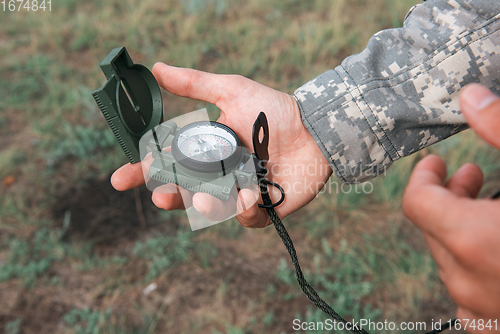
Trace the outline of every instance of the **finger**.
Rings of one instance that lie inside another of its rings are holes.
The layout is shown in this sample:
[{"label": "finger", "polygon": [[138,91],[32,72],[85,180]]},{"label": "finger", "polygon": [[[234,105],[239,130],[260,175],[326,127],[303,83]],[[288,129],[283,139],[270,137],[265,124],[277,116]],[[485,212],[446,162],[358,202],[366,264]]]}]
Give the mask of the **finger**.
[{"label": "finger", "polygon": [[228,89],[226,80],[224,75],[219,75],[186,68],[182,68],[171,66],[161,63],[156,63],[153,67],[153,73],[160,86],[172,93],[179,96],[205,101],[216,105],[224,91]]},{"label": "finger", "polygon": [[143,185],[145,182],[143,175],[142,168],[140,163],[133,164],[127,163],[129,164],[124,165],[115,171],[112,175],[110,180],[112,185],[115,189],[119,191],[123,191],[127,190]]},{"label": "finger", "polygon": [[441,279],[445,284],[449,281],[450,277],[453,277],[456,273],[455,268],[456,270],[457,262],[453,256],[449,249],[442,245],[440,241],[428,233],[424,232],[423,234],[426,241],[428,245],[433,258],[439,269],[439,274]]},{"label": "finger", "polygon": [[403,206],[405,214],[418,226],[435,237],[447,232],[450,228],[449,217],[447,217],[453,209],[457,196],[444,187],[444,183],[446,176],[446,166],[442,159],[434,155],[429,155],[419,162],[415,167],[412,173],[403,197]]},{"label": "finger", "polygon": [[[490,286],[484,284],[485,279],[481,277],[482,278],[475,277],[468,272],[458,270],[457,276],[446,285],[451,298],[453,299],[462,310],[463,313],[476,319],[498,317],[498,299],[491,296],[496,296],[496,291],[492,291]],[[459,316],[463,319],[472,319],[470,318]]]},{"label": "finger", "polygon": [[[480,316],[479,316],[474,312],[465,307],[458,305],[458,307],[456,313],[456,318],[460,320],[460,325],[463,327],[471,323],[471,321],[474,321],[474,323],[478,323],[481,318]],[[471,334],[475,334],[484,333],[484,329],[482,330],[476,330],[477,327],[471,328],[469,325],[467,328],[467,332]],[[486,319],[483,319],[484,323],[487,323],[488,320],[484,321]],[[458,327],[458,325],[455,326]],[[497,318],[492,318],[495,319]]]},{"label": "finger", "polygon": [[190,197],[189,194],[183,194],[184,189],[179,189],[179,187],[174,184],[165,184],[155,189],[152,195],[152,200],[155,205],[160,208],[166,210],[185,210],[186,208],[191,206],[191,201],[186,199]]},{"label": "finger", "polygon": [[112,185],[115,189],[119,191],[123,191],[131,189],[140,186],[144,184],[148,174],[150,167],[154,160],[151,153],[148,153],[141,163],[129,164],[124,165],[115,171],[112,175],[110,180]]},{"label": "finger", "polygon": [[141,185],[145,184],[145,179],[143,167],[141,163],[132,164],[128,163],[129,164],[124,165],[115,171],[112,175],[110,180],[112,185],[116,190],[120,191],[124,191],[141,186]]},{"label": "finger", "polygon": [[255,195],[253,191],[249,189],[241,189],[238,195],[237,208],[238,215],[236,217],[240,224],[246,227],[255,228],[260,228],[268,226],[271,223],[265,211],[258,207],[258,203]]},{"label": "finger", "polygon": [[446,184],[446,188],[458,196],[463,197],[476,198],[480,191],[483,183],[483,174],[481,170],[477,165],[470,163],[464,165],[452,175]]},{"label": "finger", "polygon": [[485,87],[478,84],[470,84],[463,89],[460,94],[460,101],[461,109],[470,127],[481,137],[496,148],[500,149],[500,136],[498,136],[498,130],[500,127],[500,98]]},{"label": "finger", "polygon": [[204,217],[212,221],[221,221],[226,219],[236,213],[236,201],[232,196],[228,201],[223,201],[213,196],[206,193],[196,193],[193,197],[193,205],[196,210]]},{"label": "finger", "polygon": [[489,312],[479,315],[477,311],[470,310],[469,308],[458,305],[456,313],[456,318],[461,320],[461,324],[462,328],[468,325],[467,329],[467,333],[473,334],[492,333],[499,333],[495,330],[491,331],[488,330],[488,326],[485,326],[481,329],[477,329],[480,327],[473,324],[481,324],[480,320],[482,320],[482,324],[487,324],[493,322],[495,326],[492,328],[496,328],[496,323],[494,320],[499,320],[498,313],[495,313],[495,309],[489,310]]}]

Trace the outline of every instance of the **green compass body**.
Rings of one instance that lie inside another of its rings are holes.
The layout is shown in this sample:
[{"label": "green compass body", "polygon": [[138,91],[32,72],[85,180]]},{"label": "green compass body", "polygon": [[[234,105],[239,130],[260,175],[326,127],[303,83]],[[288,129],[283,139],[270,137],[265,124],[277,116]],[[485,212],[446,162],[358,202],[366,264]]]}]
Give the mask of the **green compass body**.
[{"label": "green compass body", "polygon": [[[151,72],[144,66],[133,63],[125,48],[116,48],[100,63],[107,80],[103,87],[93,92],[93,96],[127,157],[132,164],[141,162],[150,151],[154,159],[149,171],[149,183],[157,186],[162,184],[173,183],[191,191],[208,193],[222,200],[228,200],[235,185],[239,188],[253,186],[257,181],[255,166],[258,159],[247,151],[234,131],[224,124],[208,121],[195,122],[180,128],[173,122],[163,122],[162,103],[160,88]],[[140,148],[144,137],[148,138],[146,150]],[[167,151],[167,143],[171,143]]]},{"label": "green compass body", "polygon": [[[249,187],[257,182],[255,171],[253,155],[248,153],[233,130],[221,123],[206,121],[202,121],[189,124],[182,128],[178,129],[174,123],[166,122],[156,129],[157,136],[153,136],[149,142],[148,151],[152,152],[154,160],[149,171],[149,178],[162,184],[173,183],[191,191],[208,193],[219,199],[228,200],[235,183],[238,188]],[[161,142],[166,140],[169,136],[173,136],[169,153],[162,149]]]}]

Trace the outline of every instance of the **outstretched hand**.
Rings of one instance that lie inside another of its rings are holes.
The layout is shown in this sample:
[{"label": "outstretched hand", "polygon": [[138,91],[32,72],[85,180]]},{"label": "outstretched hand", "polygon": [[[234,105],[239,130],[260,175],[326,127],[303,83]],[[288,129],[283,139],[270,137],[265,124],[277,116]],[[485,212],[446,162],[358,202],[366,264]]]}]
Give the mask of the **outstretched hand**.
[{"label": "outstretched hand", "polygon": [[[246,147],[252,148],[252,125],[260,112],[265,111],[269,125],[269,161],[267,165],[269,172],[266,178],[282,186],[286,194],[285,201],[276,208],[278,215],[282,218],[304,206],[316,196],[331,175],[332,171],[311,135],[303,125],[297,103],[291,95],[278,91],[241,76],[235,75],[219,75],[157,63],[153,68],[153,73],[160,86],[173,94],[214,104],[222,110],[218,121],[232,128]],[[179,188],[177,192],[153,192],[152,199],[156,206],[166,210],[184,209],[191,205],[206,218],[217,221],[225,203],[207,194],[197,193],[192,198],[192,203],[184,203],[180,191],[185,191]],[[238,209],[237,220],[246,227],[265,227],[271,223],[264,209],[260,209],[257,204],[260,200],[255,193],[247,189],[243,189],[238,194],[237,205]],[[116,190],[124,191],[145,184],[141,164],[125,164],[112,175],[111,181]],[[271,188],[270,195],[273,202],[278,201],[281,196],[279,192]],[[174,185],[166,185],[165,187],[177,187]]]},{"label": "outstretched hand", "polygon": [[[439,269],[439,273],[451,296],[458,306],[457,319],[469,319],[468,331],[472,333],[499,332],[500,328],[493,323],[497,318],[500,323],[500,263],[497,258],[500,253],[500,200],[476,199],[483,182],[483,174],[475,164],[466,164],[446,181],[446,166],[442,159],[434,155],[430,155],[418,163],[413,172],[405,192],[403,203],[406,215],[422,230]],[[500,98],[479,85],[474,84],[465,88],[460,95],[461,109],[469,125],[476,133],[493,146],[500,150]],[[492,327],[485,327],[490,319]],[[470,326],[473,318],[475,328]]]}]

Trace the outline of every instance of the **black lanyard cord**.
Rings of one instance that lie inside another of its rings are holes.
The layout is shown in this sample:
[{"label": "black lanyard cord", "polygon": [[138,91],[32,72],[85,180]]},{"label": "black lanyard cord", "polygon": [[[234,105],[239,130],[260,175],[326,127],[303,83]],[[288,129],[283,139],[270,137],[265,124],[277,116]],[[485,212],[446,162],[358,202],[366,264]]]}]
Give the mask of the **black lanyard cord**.
[{"label": "black lanyard cord", "polygon": [[[345,328],[355,333],[362,334],[369,334],[366,331],[358,327],[347,321],[341,316],[319,296],[312,286],[308,283],[303,274],[299,263],[294,245],[285,227],[274,209],[274,207],[283,201],[284,197],[284,190],[276,184],[265,179],[263,175],[258,175],[261,195],[264,205],[258,205],[261,207],[265,208],[276,230],[287,250],[290,256],[292,262],[295,268],[296,276],[298,282],[301,288],[306,295],[312,302],[316,306],[328,315],[334,319],[345,324]],[[282,197],[278,203],[273,204],[268,193],[268,185],[272,185],[278,188],[282,194]],[[431,331],[425,334],[438,334],[456,323],[457,319],[455,319],[450,322],[446,322],[438,329]]]}]

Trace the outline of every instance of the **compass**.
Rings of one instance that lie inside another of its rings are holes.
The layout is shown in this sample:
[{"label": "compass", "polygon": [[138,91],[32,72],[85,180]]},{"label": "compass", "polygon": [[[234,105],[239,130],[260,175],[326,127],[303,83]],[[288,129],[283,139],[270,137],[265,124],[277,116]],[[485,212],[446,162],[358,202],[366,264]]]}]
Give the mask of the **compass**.
[{"label": "compass", "polygon": [[[197,121],[180,128],[174,122],[166,122],[157,127],[154,134],[150,137],[147,147],[147,151],[152,153],[154,160],[150,167],[148,175],[150,179],[148,186],[150,189],[162,184],[173,183],[191,191],[208,193],[217,198],[228,201],[231,192],[235,185],[239,189],[257,184],[257,170],[261,171],[265,163],[254,154],[248,152],[234,131],[226,125],[211,121]],[[170,152],[164,149],[167,142],[171,142],[170,147]]]},{"label": "compass", "polygon": [[[92,93],[95,100],[131,164],[140,163],[149,152],[154,159],[148,173],[148,187],[152,189],[159,185],[172,183],[195,192],[204,192],[227,201],[233,188],[254,187],[258,181],[257,173],[264,175],[266,171],[268,136],[267,120],[265,114],[261,112],[253,126],[253,145],[255,153],[249,153],[234,131],[226,125],[211,121],[194,122],[180,128],[173,122],[163,122],[163,110],[160,89],[153,75],[145,66],[134,64],[125,48],[113,49],[100,65],[107,79],[105,85]],[[262,141],[256,137],[262,132]],[[146,149],[140,148],[145,141]],[[165,150],[169,145],[171,150]]]}]

